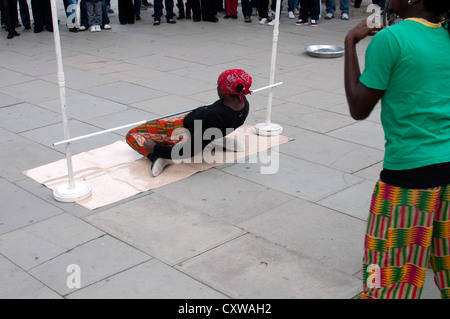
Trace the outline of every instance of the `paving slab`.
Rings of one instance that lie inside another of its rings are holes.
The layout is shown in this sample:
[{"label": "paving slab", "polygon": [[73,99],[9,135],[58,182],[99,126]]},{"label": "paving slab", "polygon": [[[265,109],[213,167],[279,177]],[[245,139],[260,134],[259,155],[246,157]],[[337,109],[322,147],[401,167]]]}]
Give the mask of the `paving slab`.
[{"label": "paving slab", "polygon": [[[251,156],[247,165],[235,165],[224,167],[223,170],[229,173],[254,182],[297,197],[315,202],[350,186],[362,181],[359,177],[321,165],[280,153],[279,155],[267,156],[262,161]],[[260,174],[263,168],[271,170],[277,173],[271,174]]]},{"label": "paving slab", "polygon": [[353,275],[361,269],[361,257],[363,246],[363,235],[366,225],[364,221],[311,202],[296,198],[277,207],[270,209],[237,225],[250,233],[251,233],[299,254],[309,257],[349,275]]},{"label": "paving slab", "polygon": [[0,299],[61,299],[62,297],[26,272],[15,265],[4,257],[0,255]]},{"label": "paving slab", "polygon": [[[31,269],[29,273],[59,294],[63,296],[118,273],[151,259],[151,257],[132,247],[108,235],[105,235],[101,237],[90,241],[76,247],[38,266]],[[79,275],[79,282],[72,276],[76,274]],[[72,266],[78,267],[77,272]],[[79,287],[74,285],[79,283]]]},{"label": "paving slab", "polygon": [[295,253],[276,244],[250,234],[248,234],[199,256],[191,259],[177,266],[179,270],[221,291],[232,298],[279,298],[283,299],[302,298],[308,299],[321,298],[351,298],[358,294],[358,284],[359,280],[354,277],[341,272],[333,267],[329,267],[301,253]]},{"label": "paving slab", "polygon": [[64,211],[52,205],[37,197],[37,196],[26,191],[12,183],[0,177],[0,189],[3,189],[0,193],[0,234],[24,227],[51,217],[61,214]]},{"label": "paving slab", "polygon": [[0,235],[0,253],[20,267],[25,270],[29,270],[66,252],[91,240],[95,239],[104,235],[104,233],[87,223],[68,213],[61,214],[33,224],[33,225]]},{"label": "paving slab", "polygon": [[168,264],[172,265],[197,255],[243,234],[244,232],[236,227],[217,220],[188,206],[184,205],[172,200],[173,195],[168,197],[153,193],[147,196],[98,213],[85,218],[86,221],[121,240]]},{"label": "paving slab", "polygon": [[112,276],[106,279],[79,290],[66,296],[67,299],[117,299],[117,295],[122,299],[219,299],[228,298],[227,296],[181,272],[154,258],[146,262]]},{"label": "paving slab", "polygon": [[[293,197],[284,193],[275,190],[240,178],[226,173],[217,169],[207,170],[204,174],[197,174],[188,179],[182,180],[176,183],[159,188],[154,190],[155,193],[170,197],[177,193],[176,201],[184,204],[192,208],[197,211],[202,212],[232,225],[237,225],[241,222],[263,213],[288,201],[292,200]],[[218,192],[216,187],[211,187],[211,185],[220,185],[220,191]],[[191,189],[186,193],[185,189]]]}]

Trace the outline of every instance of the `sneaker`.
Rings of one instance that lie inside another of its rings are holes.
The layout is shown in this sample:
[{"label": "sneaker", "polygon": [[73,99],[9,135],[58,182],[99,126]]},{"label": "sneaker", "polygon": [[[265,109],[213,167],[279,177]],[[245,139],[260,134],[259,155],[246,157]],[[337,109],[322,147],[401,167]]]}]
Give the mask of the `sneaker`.
[{"label": "sneaker", "polygon": [[294,12],[290,11],[288,13],[288,18],[290,19],[294,19],[295,15],[294,17]]},{"label": "sneaker", "polygon": [[226,15],[222,18],[226,19],[230,19],[231,17],[232,16],[228,14],[224,14]]},{"label": "sneaker", "polygon": [[86,29],[86,28],[83,24],[81,27],[80,25],[79,31],[85,31]]},{"label": "sneaker", "polygon": [[343,20],[349,20],[349,17],[347,13],[342,13],[341,18]]},{"label": "sneaker", "polygon": [[296,22],[295,21],[295,25],[299,25],[300,26],[308,24],[308,20],[300,19]]},{"label": "sneaker", "polygon": [[100,25],[96,25],[95,27],[95,31],[98,32],[102,31],[101,30],[101,29]]},{"label": "sneaker", "polygon": [[266,24],[268,20],[267,18],[263,18],[258,22],[261,24]]},{"label": "sneaker", "polygon": [[311,27],[316,27],[317,25],[317,20],[311,19],[311,24],[310,22]]},{"label": "sneaker", "polygon": [[331,13],[327,13],[325,17],[326,20],[330,20],[334,18],[334,15]]},{"label": "sneaker", "polygon": [[112,29],[111,25],[107,24],[105,24],[104,27],[105,30],[111,30]]},{"label": "sneaker", "polygon": [[152,163],[151,170],[151,172],[153,177],[156,177],[161,174],[165,167],[171,163],[171,161],[167,159],[159,158]]},{"label": "sneaker", "polygon": [[244,20],[246,23],[251,23],[252,21],[250,16],[246,16],[245,15]]},{"label": "sneaker", "polygon": [[88,29],[92,32],[96,32],[96,26],[94,25],[92,26]]},{"label": "sneaker", "polygon": [[268,15],[269,18],[271,18],[275,17],[275,11],[271,10],[270,11]]},{"label": "sneaker", "polygon": [[[274,18],[273,20],[268,23],[268,25],[274,26],[276,21]],[[278,24],[280,24],[281,23],[279,19]]]}]

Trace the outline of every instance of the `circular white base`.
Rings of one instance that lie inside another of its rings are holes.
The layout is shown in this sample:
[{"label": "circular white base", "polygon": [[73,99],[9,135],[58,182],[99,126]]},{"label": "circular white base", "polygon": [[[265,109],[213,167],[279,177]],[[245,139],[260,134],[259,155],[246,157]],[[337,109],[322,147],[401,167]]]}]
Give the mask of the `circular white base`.
[{"label": "circular white base", "polygon": [[279,135],[282,133],[283,129],[280,125],[272,123],[270,125],[266,125],[266,123],[257,123],[253,128],[253,132],[258,135],[267,136],[272,136]]},{"label": "circular white base", "polygon": [[63,185],[54,190],[53,195],[54,199],[61,202],[74,202],[85,199],[91,196],[91,191],[90,187],[84,184],[78,183],[74,183],[74,188],[69,188],[69,184]]}]

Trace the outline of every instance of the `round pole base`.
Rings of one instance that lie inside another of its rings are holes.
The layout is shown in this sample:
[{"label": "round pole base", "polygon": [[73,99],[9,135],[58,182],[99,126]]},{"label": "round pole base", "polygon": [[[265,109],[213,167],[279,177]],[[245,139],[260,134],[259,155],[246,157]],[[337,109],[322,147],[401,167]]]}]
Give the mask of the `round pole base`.
[{"label": "round pole base", "polygon": [[253,128],[253,132],[258,135],[267,136],[274,136],[279,135],[281,134],[283,130],[282,126],[278,125],[279,124],[271,123],[272,124],[268,125],[265,123],[257,123]]},{"label": "round pole base", "polygon": [[80,183],[74,183],[74,187],[70,188],[69,184],[63,185],[54,190],[53,195],[54,199],[61,202],[74,202],[85,199],[91,196],[91,188],[87,185]]}]

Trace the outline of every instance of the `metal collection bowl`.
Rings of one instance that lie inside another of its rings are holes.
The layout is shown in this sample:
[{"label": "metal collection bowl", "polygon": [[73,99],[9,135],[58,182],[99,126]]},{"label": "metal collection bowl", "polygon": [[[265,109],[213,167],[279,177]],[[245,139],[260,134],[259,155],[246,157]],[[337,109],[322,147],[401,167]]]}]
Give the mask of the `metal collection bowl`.
[{"label": "metal collection bowl", "polygon": [[342,56],[344,53],[344,48],[334,45],[311,45],[305,48],[305,49],[308,55],[315,57],[324,58],[333,58]]}]

